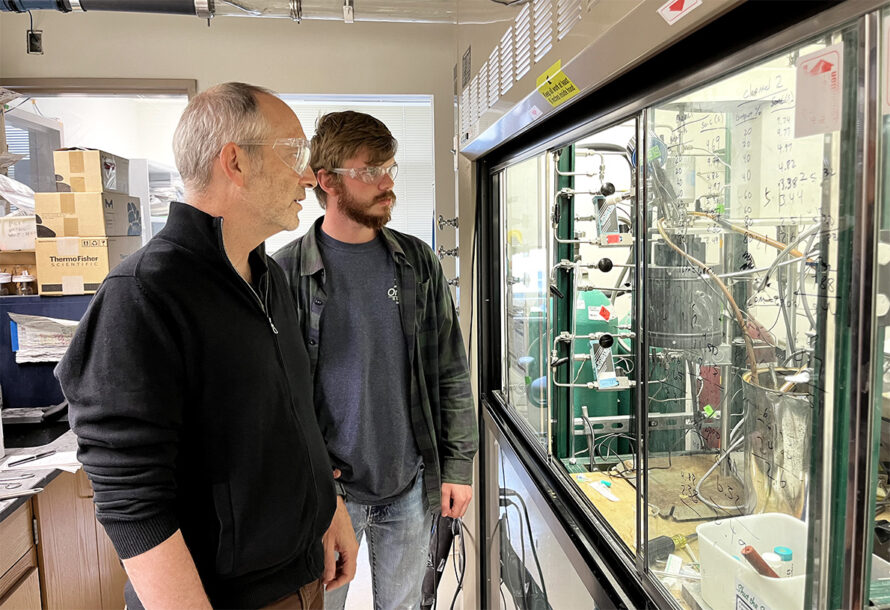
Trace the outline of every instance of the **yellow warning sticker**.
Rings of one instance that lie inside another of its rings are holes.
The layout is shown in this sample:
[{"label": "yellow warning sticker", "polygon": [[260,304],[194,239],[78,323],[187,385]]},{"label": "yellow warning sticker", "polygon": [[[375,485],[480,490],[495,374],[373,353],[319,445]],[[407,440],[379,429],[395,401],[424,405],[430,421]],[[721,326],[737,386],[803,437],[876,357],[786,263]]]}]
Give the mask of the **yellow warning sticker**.
[{"label": "yellow warning sticker", "polygon": [[578,88],[561,69],[561,60],[558,60],[537,79],[536,88],[552,107],[556,107],[575,96],[580,92]]}]

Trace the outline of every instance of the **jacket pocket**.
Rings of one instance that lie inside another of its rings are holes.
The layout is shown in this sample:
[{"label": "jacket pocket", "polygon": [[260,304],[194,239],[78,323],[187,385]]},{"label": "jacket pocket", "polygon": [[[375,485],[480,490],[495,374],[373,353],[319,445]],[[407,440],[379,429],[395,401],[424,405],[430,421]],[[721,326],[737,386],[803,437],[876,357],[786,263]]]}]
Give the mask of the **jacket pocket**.
[{"label": "jacket pocket", "polygon": [[219,526],[218,543],[215,565],[217,573],[223,575],[231,573],[234,567],[235,533],[230,486],[228,482],[214,484],[212,490],[214,504]]}]

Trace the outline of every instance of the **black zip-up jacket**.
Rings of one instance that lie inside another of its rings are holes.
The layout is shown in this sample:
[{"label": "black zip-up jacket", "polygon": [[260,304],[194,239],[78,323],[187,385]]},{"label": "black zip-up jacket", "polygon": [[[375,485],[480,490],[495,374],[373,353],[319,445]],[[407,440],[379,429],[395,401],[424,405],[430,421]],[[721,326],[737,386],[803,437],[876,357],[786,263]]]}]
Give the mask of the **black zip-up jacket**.
[{"label": "black zip-up jacket", "polygon": [[221,221],[186,204],[173,203],[165,229],[113,270],[97,292],[56,372],[70,406],[71,423],[79,444],[78,456],[92,482],[97,515],[122,559],[153,549],[180,528],[214,607],[261,607],[318,578],[323,570],[322,537],[336,509],[332,471],[314,412],[308,355],[299,333],[294,304],[281,269],[265,255],[262,245],[249,255],[255,289],[237,273],[224,252]]}]

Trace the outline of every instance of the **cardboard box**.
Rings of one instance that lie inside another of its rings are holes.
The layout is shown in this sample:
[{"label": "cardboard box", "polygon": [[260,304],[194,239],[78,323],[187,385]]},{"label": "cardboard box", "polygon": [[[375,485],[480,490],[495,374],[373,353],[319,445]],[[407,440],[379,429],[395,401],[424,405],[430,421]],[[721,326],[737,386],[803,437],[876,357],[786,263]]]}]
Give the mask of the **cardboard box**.
[{"label": "cardboard box", "polygon": [[0,217],[0,251],[28,250],[32,252],[35,248],[36,226],[35,216],[25,216],[17,215],[15,216],[6,216]]},{"label": "cardboard box", "polygon": [[138,197],[117,193],[101,192],[103,193],[35,193],[35,209],[37,217],[37,236],[43,238],[78,236],[141,236],[142,230],[140,201]]},{"label": "cardboard box", "polygon": [[131,254],[141,247],[141,237],[133,236],[121,236],[117,237],[78,237],[40,238],[36,239],[36,253],[38,284],[38,291],[41,296],[51,296],[85,294],[95,293],[110,270]]},{"label": "cardboard box", "polygon": [[129,193],[129,160],[100,150],[72,148],[54,151],[53,155],[57,186],[57,192],[106,192]]}]

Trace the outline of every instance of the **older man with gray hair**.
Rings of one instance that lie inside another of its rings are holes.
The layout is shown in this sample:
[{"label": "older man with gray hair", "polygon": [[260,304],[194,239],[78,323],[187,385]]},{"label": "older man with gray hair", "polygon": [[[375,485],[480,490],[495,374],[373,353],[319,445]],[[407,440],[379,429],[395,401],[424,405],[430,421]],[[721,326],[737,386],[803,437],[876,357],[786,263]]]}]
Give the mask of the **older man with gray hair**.
[{"label": "older man with gray hair", "polygon": [[171,203],[167,225],[156,237],[113,270],[98,291],[56,373],[70,406],[72,426],[79,440],[79,458],[92,482],[98,517],[115,546],[128,573],[128,608],[189,608],[234,607],[318,608],[323,604],[324,586],[334,589],[354,577],[357,547],[345,507],[337,505],[331,466],[315,416],[308,354],[298,333],[281,330],[297,328],[296,311],[281,268],[264,254],[263,241],[279,231],[296,229],[305,189],[317,185],[309,163],[309,144],[294,112],[270,91],[239,83],[227,83],[198,94],[185,110],[174,136],[175,157],[186,186],[186,203]]}]

